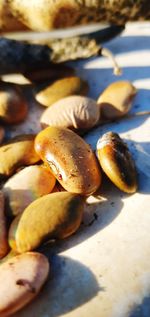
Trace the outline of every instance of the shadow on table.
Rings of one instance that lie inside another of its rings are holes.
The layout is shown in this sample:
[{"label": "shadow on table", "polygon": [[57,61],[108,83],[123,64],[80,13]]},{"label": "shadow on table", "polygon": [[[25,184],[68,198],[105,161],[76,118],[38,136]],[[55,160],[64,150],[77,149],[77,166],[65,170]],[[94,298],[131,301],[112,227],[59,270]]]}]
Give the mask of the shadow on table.
[{"label": "shadow on table", "polygon": [[[118,217],[123,207],[124,202],[123,201],[124,199],[129,198],[130,195],[122,192],[113,185],[103,173],[102,182],[99,190],[94,196],[95,201],[91,203],[87,203],[83,219],[83,222],[78,231],[72,236],[64,241],[60,241],[56,243],[54,247],[55,251],[61,252],[72,247],[81,243],[106,227]],[[148,142],[142,143],[136,143],[131,140],[125,139],[125,141],[131,149],[136,165],[137,169],[138,187],[138,193],[148,195],[150,194],[150,161],[149,144]]]},{"label": "shadow on table", "polygon": [[[87,63],[88,62],[81,62],[77,68],[76,66],[76,71],[77,75],[84,79],[88,81],[90,89],[89,90],[88,96],[97,100],[99,96],[107,86],[113,82],[119,81],[122,80],[128,80],[134,83],[135,81],[149,79],[150,77],[150,66],[129,66],[123,67],[120,63],[119,66],[121,67],[122,71],[122,75],[120,76],[115,76],[113,73],[113,66],[108,68],[101,68],[101,64],[99,64],[99,58],[94,58],[89,61],[88,67],[90,68],[85,68]],[[144,89],[144,93],[142,97],[143,98],[144,96],[144,103],[146,99],[150,100],[150,93],[149,89]],[[137,96],[137,100],[139,98],[142,89],[139,89]],[[95,69],[95,61],[97,61],[96,65],[97,65]],[[140,59],[140,53],[139,51],[139,61]],[[138,100],[135,101],[138,102]]]},{"label": "shadow on table", "polygon": [[[51,255],[50,259],[51,267],[50,276],[47,282],[42,291],[36,299],[24,309],[12,316],[15,317],[54,317],[61,316],[75,309],[89,301],[93,298],[100,292],[106,291],[106,290],[99,286],[97,281],[91,270],[79,262],[63,256]],[[49,256],[49,252],[45,255]]]},{"label": "shadow on table", "polygon": [[[89,95],[90,96],[97,99],[99,95],[106,87],[106,86],[114,81],[125,79],[132,81],[132,82],[141,79],[149,79],[150,69],[150,65],[148,60],[145,60],[146,66],[140,66],[140,61],[143,63],[141,55],[142,51],[150,50],[150,36],[119,36],[115,38],[105,43],[104,42],[104,47],[110,49],[114,55],[121,57],[122,54],[129,53],[135,53],[135,61],[138,66],[132,66],[122,67],[121,63],[119,66],[122,68],[122,76],[115,76],[113,73],[113,67],[108,67],[104,68],[104,63],[101,69],[101,63],[98,62],[101,61],[101,57],[96,57],[80,60],[77,64],[75,60],[71,65],[74,66],[80,76],[88,80],[90,88]],[[106,65],[108,65],[108,60],[109,59],[105,58],[106,62]],[[99,87],[97,84],[99,81]],[[116,56],[116,61],[118,57]],[[95,65],[97,66],[95,69]]]},{"label": "shadow on table", "polygon": [[132,140],[128,139],[124,139],[127,144],[134,159],[136,166],[137,170],[138,184],[138,193],[145,194],[150,194],[150,142],[136,142]]},{"label": "shadow on table", "polygon": [[134,308],[130,313],[128,317],[149,317],[150,315],[150,295],[149,297],[145,297],[142,302],[142,303],[138,305],[135,307]]},{"label": "shadow on table", "polygon": [[88,198],[84,211],[83,220],[81,225],[77,232],[68,239],[53,242],[55,243],[48,243],[44,245],[45,250],[51,250],[51,252],[58,253],[68,249],[81,243],[85,240],[93,236],[98,232],[102,230],[110,224],[118,216],[121,211],[123,207],[123,203],[122,198],[125,195],[112,185],[112,184],[104,175],[103,182],[99,190],[92,198],[92,203]]},{"label": "shadow on table", "polygon": [[119,36],[109,41],[104,43],[104,46],[110,49],[111,49],[114,54],[119,54],[129,52],[134,52],[139,51],[146,50],[150,49],[150,37],[148,36],[140,36],[136,35],[138,36]]},{"label": "shadow on table", "polygon": [[[98,141],[99,138],[105,133],[109,131],[112,131],[116,133],[121,134],[126,133],[127,138],[130,140],[131,138],[132,130],[134,130],[137,128],[142,127],[143,124],[148,120],[148,116],[147,115],[143,115],[143,116],[132,117],[129,119],[124,118],[121,120],[116,121],[108,123],[108,124],[99,125],[98,127],[91,129],[89,133],[87,133],[84,135],[84,139],[92,148],[94,150],[96,149],[96,145]],[[142,145],[147,148],[147,144],[148,145],[150,144],[146,142],[141,142],[141,147]]]}]

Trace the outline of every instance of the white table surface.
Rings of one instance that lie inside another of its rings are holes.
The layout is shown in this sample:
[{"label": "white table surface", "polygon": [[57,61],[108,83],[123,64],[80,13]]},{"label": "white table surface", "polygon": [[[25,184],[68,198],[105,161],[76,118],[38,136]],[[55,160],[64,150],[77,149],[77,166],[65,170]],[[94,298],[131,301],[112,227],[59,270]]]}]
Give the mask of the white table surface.
[{"label": "white table surface", "polygon": [[[121,192],[110,183],[104,181],[99,191],[99,196],[88,198],[89,206],[85,211],[83,224],[77,233],[68,239],[51,246],[46,252],[49,256],[51,264],[51,274],[48,282],[36,300],[21,311],[13,316],[18,317],[56,317],[60,316],[77,317],[150,317],[150,311],[150,194],[150,116],[139,116],[129,120],[125,119],[119,122],[100,127],[90,132],[84,139],[95,149],[97,140],[104,132],[111,130],[118,133],[127,142],[135,160],[138,172],[139,186],[138,192],[132,195],[128,195]],[[96,58],[76,63],[77,73],[83,78],[88,80],[90,87],[89,96],[96,99],[106,86],[112,82],[122,79],[130,80],[139,90],[133,104],[132,113],[150,110],[150,23],[136,23],[127,25],[122,35],[104,44],[116,55],[118,63],[123,68],[123,74],[119,78],[113,75],[111,62],[104,57]],[[42,109],[32,105],[32,111],[28,118],[28,122],[18,126],[20,132],[39,131],[38,118]],[[14,127],[12,134],[18,134]]]}]

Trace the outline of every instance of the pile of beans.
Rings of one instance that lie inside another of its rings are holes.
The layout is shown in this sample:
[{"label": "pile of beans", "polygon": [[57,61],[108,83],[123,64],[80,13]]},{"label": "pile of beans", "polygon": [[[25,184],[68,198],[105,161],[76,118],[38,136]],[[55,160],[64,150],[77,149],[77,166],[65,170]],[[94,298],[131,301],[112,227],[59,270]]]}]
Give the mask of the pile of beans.
[{"label": "pile of beans", "polygon": [[[134,193],[137,189],[136,169],[128,148],[119,135],[111,131],[97,139],[96,154],[82,137],[84,133],[101,124],[126,115],[132,106],[132,100],[136,93],[135,87],[128,81],[120,81],[110,84],[99,97],[97,101],[87,97],[88,84],[77,76],[69,76],[44,85],[34,87],[33,92],[36,101],[46,107],[41,116],[41,130],[37,135],[25,134],[16,137],[3,143],[5,125],[19,123],[25,120],[28,112],[28,104],[19,86],[15,84],[0,82],[0,118],[2,124],[0,128],[0,138],[2,143],[0,147],[0,177],[1,181],[0,202],[0,258],[3,259],[0,268],[0,299],[0,316],[9,316],[29,303],[38,293],[49,276],[49,261],[45,256],[35,250],[46,241],[61,239],[65,239],[77,231],[82,221],[87,197],[95,193],[101,185],[103,171],[116,187],[127,193]],[[5,256],[11,251],[12,256]]]}]

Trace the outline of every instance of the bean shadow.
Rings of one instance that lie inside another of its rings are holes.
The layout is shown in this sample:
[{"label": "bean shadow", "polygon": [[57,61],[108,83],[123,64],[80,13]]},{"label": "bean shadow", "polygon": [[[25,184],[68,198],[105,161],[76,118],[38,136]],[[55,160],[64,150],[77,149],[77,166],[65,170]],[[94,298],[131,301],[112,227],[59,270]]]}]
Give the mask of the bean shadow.
[{"label": "bean shadow", "polygon": [[148,298],[148,296],[144,298],[141,304],[137,305],[136,306],[130,313],[131,314],[127,317],[149,317],[150,315],[150,295]]},{"label": "bean shadow", "polygon": [[[96,145],[99,138],[105,133],[109,131],[112,131],[119,134],[126,133],[125,139],[124,137],[123,139],[124,141],[127,145],[131,153],[136,165],[138,182],[138,192],[142,194],[149,194],[150,192],[150,142],[138,142],[133,140],[132,137],[131,132],[135,125],[133,125],[134,120],[128,120],[122,124],[122,122],[118,122],[118,124],[114,123],[103,126],[96,129],[92,131],[93,132],[88,135],[88,133],[84,138],[87,143],[91,146],[94,151],[96,151]],[[136,128],[138,124],[137,121],[139,122],[139,126],[143,124],[146,119],[142,117],[137,119],[136,120]]]},{"label": "bean shadow", "polygon": [[150,142],[138,142],[134,140],[132,134],[132,130],[141,126],[149,119],[148,116],[141,116],[137,117],[131,117],[130,119],[126,119],[120,120],[107,124],[99,126],[84,136],[85,141],[92,147],[93,151],[95,151],[98,140],[103,134],[109,131],[112,131],[121,135],[125,133],[125,137],[123,137],[123,139],[128,146],[131,153],[134,159],[137,168],[138,174],[139,192],[145,194],[149,194],[150,192]]},{"label": "bean shadow", "polygon": [[45,316],[54,317],[61,316],[69,312],[86,303],[96,296],[101,292],[106,291],[99,284],[94,275],[89,268],[82,264],[78,261],[73,260],[67,257],[44,253],[48,258],[50,255],[50,264],[51,268],[49,277],[47,282],[42,290],[38,296],[34,301],[19,312],[13,315],[13,317],[38,317]]},{"label": "bean shadow", "polygon": [[[62,241],[56,242],[51,244],[51,248],[55,250],[56,253],[70,248],[81,243],[85,240],[96,234],[102,230],[112,222],[114,221],[121,211],[123,207],[123,202],[126,197],[129,197],[129,195],[122,192],[113,185],[103,173],[102,183],[98,191],[94,195],[89,197],[85,206],[85,210],[83,220],[79,230],[72,236],[68,239]],[[141,194],[145,194],[145,195],[150,193],[150,149],[149,142],[136,142],[131,139],[129,135],[127,135],[129,139],[125,138],[124,140],[128,146],[136,164],[137,169],[138,173],[138,193]],[[26,194],[27,198],[30,194],[25,193],[20,189],[16,190],[15,188],[13,195],[16,197],[25,197]],[[11,215],[10,214],[8,206],[9,206],[7,198],[6,199],[7,215]],[[49,243],[45,248],[50,249]],[[118,133],[116,129],[111,130]],[[101,133],[106,132],[107,131],[101,131]],[[93,139],[92,144],[93,146]]]},{"label": "bean shadow", "polygon": [[[59,253],[65,250],[73,247],[81,243],[85,240],[96,234],[102,230],[112,222],[114,221],[121,211],[123,207],[124,200],[129,197],[129,194],[123,193],[113,185],[103,173],[102,183],[98,191],[92,196],[87,199],[87,203],[85,209],[83,220],[79,230],[72,236],[64,241],[57,241],[54,246],[55,251]],[[135,142],[131,139],[124,139],[129,148],[130,152],[131,152],[135,162],[137,171],[138,187],[138,193],[141,194],[149,195],[150,191],[150,149],[149,142]]]},{"label": "bean shadow", "polygon": [[[146,50],[150,49],[150,37],[148,36],[129,36],[124,33],[127,31],[125,30],[123,34],[123,36],[117,37],[113,39],[112,38],[109,42],[105,43],[105,47],[111,49],[114,54],[119,54],[127,52],[135,52],[139,50]],[[125,37],[124,35],[125,34]]]},{"label": "bean shadow", "polygon": [[[121,211],[123,205],[122,198],[125,194],[118,189],[114,186],[112,184],[103,173],[102,183],[98,191],[93,196],[89,196],[86,200],[83,221],[80,228],[76,234],[72,236],[72,239],[67,239],[60,242],[51,243],[51,247],[55,249],[56,245],[62,245],[62,247],[66,249],[69,241],[69,248],[75,245],[80,243],[101,230],[102,230],[116,218]],[[11,190],[13,197],[19,197],[18,201],[20,205],[23,202],[24,205],[23,210],[25,209],[25,201],[26,205],[30,204],[34,199],[31,194],[31,192],[27,190],[15,189]],[[9,198],[8,194],[4,189],[5,201],[5,213],[8,219],[8,226],[12,219],[12,213],[9,204]],[[45,251],[47,248],[45,245]],[[6,189],[9,191],[9,188]]]},{"label": "bean shadow", "polygon": [[[91,58],[89,64],[87,63],[89,62],[84,62],[77,64],[76,69],[76,71],[77,75],[81,77],[82,79],[87,80],[90,88],[88,94],[88,96],[96,100],[106,87],[113,82],[119,81],[122,80],[127,80],[133,83],[133,85],[135,81],[135,87],[138,80],[144,80],[149,79],[150,75],[150,66],[126,66],[118,65],[122,68],[122,73],[119,77],[114,75],[113,72],[113,67],[107,67],[108,63],[107,59],[106,62],[106,68],[101,66],[100,59],[100,58],[96,57],[98,58]],[[144,99],[149,100],[150,97],[149,86],[148,89],[144,89],[142,93],[142,98],[144,92]],[[138,102],[141,101],[141,97],[139,101],[138,98],[141,93],[141,92],[140,88],[136,99],[136,103],[140,103]],[[140,53],[139,51],[139,61],[140,59]],[[146,104],[146,100],[145,100],[145,104]]]},{"label": "bean shadow", "polygon": [[[119,36],[111,40],[104,44],[105,47],[111,50],[114,55],[116,55],[116,61],[123,54],[127,53],[131,53],[135,54],[135,59],[132,58],[132,62],[136,61],[137,66],[127,66],[123,67],[123,65],[119,65],[122,69],[122,75],[118,77],[113,74],[113,67],[110,68],[111,62],[109,63],[107,58],[101,57],[94,57],[84,60],[80,60],[77,64],[76,61],[69,63],[75,67],[77,74],[85,79],[87,79],[90,87],[89,94],[90,97],[97,99],[100,93],[111,83],[115,81],[122,80],[129,80],[133,82],[138,80],[145,79],[149,79],[150,70],[150,66],[148,60],[146,66],[141,66],[141,55],[142,51],[150,50],[150,36],[130,36],[126,35],[126,29],[121,37]],[[105,64],[105,60],[106,62],[106,67]],[[128,54],[127,59],[128,61]]]},{"label": "bean shadow", "polygon": [[[128,36],[128,32],[129,32],[125,27],[125,29],[122,34],[106,41],[105,40],[104,46],[105,47],[111,50],[114,55],[118,54],[116,55],[127,53],[135,52],[135,55],[137,51],[139,55],[139,62],[140,60],[140,54],[142,51],[149,50],[150,48],[150,39],[149,35],[143,35],[133,36],[135,35]],[[95,59],[95,57],[87,59],[80,59],[79,62],[78,67],[82,67],[83,64],[90,60],[91,61]],[[76,61],[73,61],[68,64],[70,64],[76,67]],[[98,42],[100,44],[104,42],[104,41]]]},{"label": "bean shadow", "polygon": [[[147,115],[137,116],[132,115],[131,118],[127,118],[127,120],[125,117],[120,120],[112,122],[110,122],[107,124],[102,124],[93,129],[88,133],[87,132],[84,136],[84,139],[91,147],[95,152],[96,148],[96,145],[99,138],[105,133],[109,131],[111,131],[115,132],[119,134],[123,134],[126,133],[126,136],[129,140],[133,138],[132,137],[131,135],[133,130],[143,125],[149,119]],[[146,147],[147,148],[149,144],[147,144]]]},{"label": "bean shadow", "polygon": [[83,220],[77,232],[67,239],[62,240],[58,240],[49,244],[49,241],[44,247],[46,251],[50,249],[59,254],[59,253],[69,249],[81,243],[91,237],[95,235],[109,225],[118,216],[121,211],[123,207],[123,203],[122,198],[126,195],[118,190],[120,189],[115,188],[109,180],[103,175],[102,185],[101,185],[99,190],[92,196],[88,197],[86,202],[84,211]]},{"label": "bean shadow", "polygon": [[127,144],[134,159],[136,165],[138,182],[138,193],[148,195],[150,194],[150,142],[136,142],[130,139],[125,139],[125,141]]}]

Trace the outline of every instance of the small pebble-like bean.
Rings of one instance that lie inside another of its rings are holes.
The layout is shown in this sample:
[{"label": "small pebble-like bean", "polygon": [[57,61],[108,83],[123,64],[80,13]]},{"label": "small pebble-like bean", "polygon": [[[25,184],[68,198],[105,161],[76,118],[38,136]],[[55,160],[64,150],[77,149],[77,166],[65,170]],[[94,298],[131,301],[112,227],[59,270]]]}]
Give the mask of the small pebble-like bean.
[{"label": "small pebble-like bean", "polygon": [[121,190],[127,193],[134,193],[137,189],[137,181],[135,165],[131,155],[126,145],[119,136],[119,135],[113,132],[108,132],[103,135],[101,139],[98,140],[97,145],[97,156],[101,166],[105,173],[116,186]]}]

